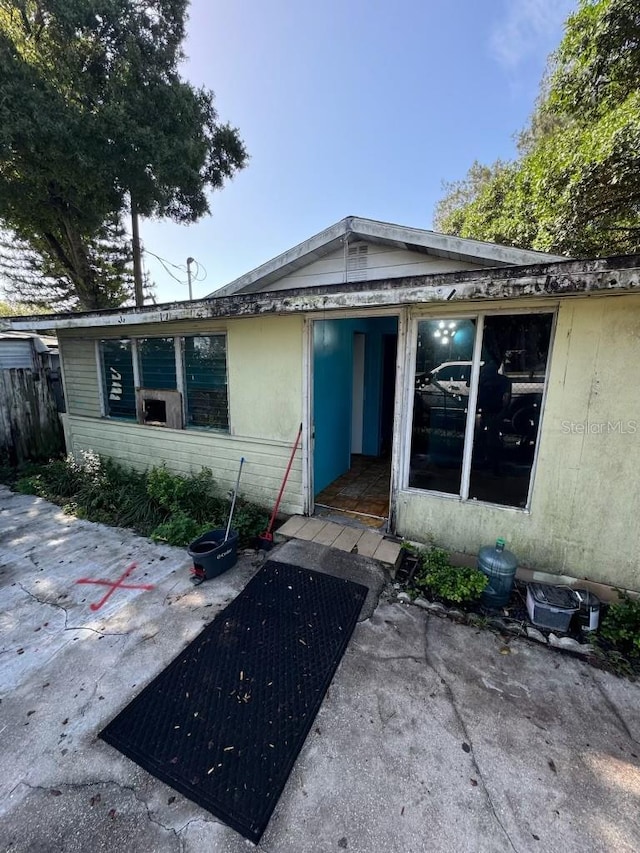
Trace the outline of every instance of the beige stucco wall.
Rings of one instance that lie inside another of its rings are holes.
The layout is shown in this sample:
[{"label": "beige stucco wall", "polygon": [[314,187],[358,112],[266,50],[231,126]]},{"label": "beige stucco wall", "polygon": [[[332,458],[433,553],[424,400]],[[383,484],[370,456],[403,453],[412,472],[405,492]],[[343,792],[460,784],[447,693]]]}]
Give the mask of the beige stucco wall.
[{"label": "beige stucco wall", "polygon": [[232,321],[228,323],[228,366],[229,398],[232,434],[293,443],[302,417],[302,348],[303,322],[301,316],[277,317],[272,316]]},{"label": "beige stucco wall", "polygon": [[438,544],[472,553],[502,535],[523,564],[542,570],[616,584],[632,589],[640,590],[640,354],[640,295],[564,300],[559,307],[536,475],[529,512],[443,498],[413,491],[400,492],[397,510],[397,532],[407,537],[424,540],[430,533]]},{"label": "beige stucco wall", "polygon": [[[302,417],[302,346],[303,322],[301,316],[230,320],[226,323],[164,323],[126,330],[130,336],[177,335],[196,332],[226,331],[227,339],[230,434],[204,430],[174,430],[101,417],[98,378],[95,355],[95,339],[121,336],[122,330],[110,328],[93,328],[79,336],[77,331],[61,333],[61,350],[64,362],[68,414],[65,418],[65,430],[71,452],[91,450],[142,469],[163,463],[178,473],[186,473],[210,466],[223,491],[234,485],[240,458],[245,457],[240,491],[247,498],[270,507],[275,500]],[[303,508],[301,451],[297,452],[282,504],[283,512],[300,513]]]}]

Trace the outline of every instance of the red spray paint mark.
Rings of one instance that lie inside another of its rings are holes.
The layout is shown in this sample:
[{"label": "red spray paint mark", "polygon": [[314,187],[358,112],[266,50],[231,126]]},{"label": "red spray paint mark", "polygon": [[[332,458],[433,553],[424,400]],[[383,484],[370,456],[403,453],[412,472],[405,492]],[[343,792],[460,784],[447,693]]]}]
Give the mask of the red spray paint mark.
[{"label": "red spray paint mark", "polygon": [[128,567],[120,578],[116,581],[95,580],[91,579],[83,578],[76,581],[77,584],[95,584],[108,586],[110,588],[99,602],[90,604],[91,611],[98,611],[118,588],[127,589],[137,589],[150,590],[154,588],[154,585],[146,584],[128,584],[124,583],[137,566],[135,562]]}]

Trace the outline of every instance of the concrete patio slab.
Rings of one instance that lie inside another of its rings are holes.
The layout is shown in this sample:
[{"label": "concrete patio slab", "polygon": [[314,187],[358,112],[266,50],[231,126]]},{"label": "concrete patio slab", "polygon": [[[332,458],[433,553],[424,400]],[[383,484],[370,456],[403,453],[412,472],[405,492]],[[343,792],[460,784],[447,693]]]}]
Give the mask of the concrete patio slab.
[{"label": "concrete patio slab", "polygon": [[[369,618],[359,623],[258,849],[271,853],[468,851],[562,853],[640,850],[640,715],[640,687],[550,650],[428,616],[419,608],[393,600],[387,586]],[[49,503],[0,490],[0,849],[17,853],[124,851],[241,853],[249,846],[243,838],[96,738],[99,731],[240,591],[258,567],[245,555],[230,572],[193,589],[188,577],[190,562],[183,550],[156,545],[127,532],[71,519]],[[269,556],[337,573],[358,571],[371,588],[380,588],[370,560],[316,544],[292,541]],[[103,589],[74,583],[84,575],[116,579],[133,559],[139,563],[133,581],[155,584],[153,591],[117,589],[99,612],[89,610]]]}]

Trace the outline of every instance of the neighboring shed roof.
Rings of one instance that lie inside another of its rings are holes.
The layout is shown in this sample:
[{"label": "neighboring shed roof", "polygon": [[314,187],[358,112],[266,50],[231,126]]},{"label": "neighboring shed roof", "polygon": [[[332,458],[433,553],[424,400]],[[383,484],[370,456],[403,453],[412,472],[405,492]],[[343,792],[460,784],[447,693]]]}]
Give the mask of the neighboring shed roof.
[{"label": "neighboring shed roof", "polygon": [[463,262],[471,262],[484,267],[494,267],[540,263],[567,260],[566,257],[541,252],[519,249],[488,242],[461,238],[432,231],[350,216],[263,264],[210,294],[214,298],[240,293],[255,293],[287,275],[335,251],[344,245],[345,240],[362,241],[406,249],[416,252]]},{"label": "neighboring shed roof", "polygon": [[5,330],[0,330],[0,341],[13,341],[17,340],[26,341],[32,340],[36,352],[45,352],[58,349],[58,341],[56,337],[52,336],[40,335],[34,332]]}]

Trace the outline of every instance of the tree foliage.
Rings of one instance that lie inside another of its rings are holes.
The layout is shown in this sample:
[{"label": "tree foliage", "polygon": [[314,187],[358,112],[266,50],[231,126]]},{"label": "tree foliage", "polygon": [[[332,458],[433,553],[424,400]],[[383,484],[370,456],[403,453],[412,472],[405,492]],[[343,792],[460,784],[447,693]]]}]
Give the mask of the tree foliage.
[{"label": "tree foliage", "polygon": [[212,92],[184,81],[179,74],[188,0],[0,0],[0,72],[3,82],[0,104],[0,220],[42,260],[42,273],[71,284],[72,300],[80,308],[110,307],[127,294],[127,279],[123,279],[119,296],[104,274],[105,267],[114,270],[113,264],[101,254],[99,246],[132,203],[142,216],[168,217],[179,222],[193,222],[209,212],[207,190],[220,188],[246,161],[245,151],[237,130],[218,121]]},{"label": "tree foliage", "polygon": [[[640,251],[640,7],[635,0],[580,0],[578,10],[568,19],[563,40],[552,58],[530,126],[519,136],[520,157],[512,163],[496,163],[491,168],[473,164],[467,178],[448,186],[445,196],[436,209],[436,228],[463,236],[577,256],[591,256]],[[487,179],[475,181],[480,169]]]},{"label": "tree foliage", "polygon": [[[19,303],[26,308],[22,313],[44,311],[70,311],[78,306],[77,288],[66,272],[47,251],[47,246],[39,236],[34,234],[30,242],[17,238],[15,234],[4,232],[0,234],[0,279],[4,282],[2,290],[8,300]],[[131,268],[131,247],[124,228],[119,221],[105,223],[86,243],[87,254],[92,274],[91,279],[85,282],[85,288],[93,287],[95,292],[86,291],[93,302],[103,308],[120,306],[129,299],[133,288]]]},{"label": "tree foliage", "polygon": [[34,313],[44,313],[44,311],[33,310],[31,305],[27,304],[0,300],[0,318],[4,317],[19,316]]}]

